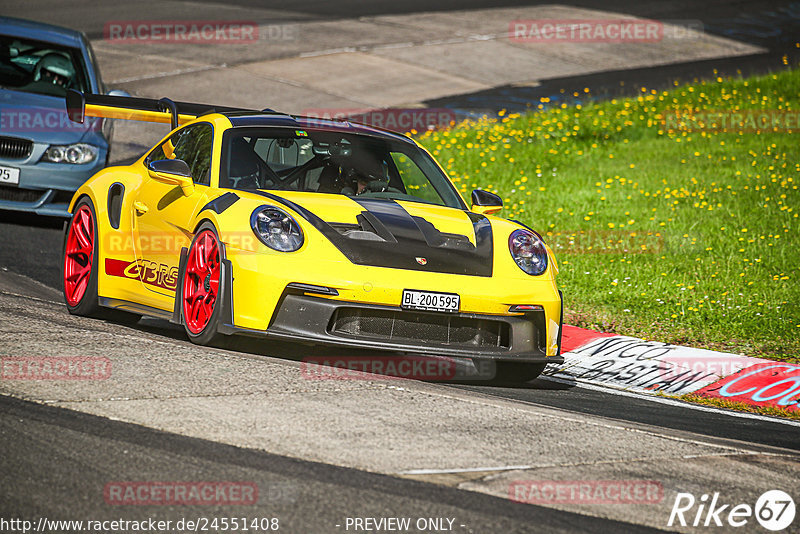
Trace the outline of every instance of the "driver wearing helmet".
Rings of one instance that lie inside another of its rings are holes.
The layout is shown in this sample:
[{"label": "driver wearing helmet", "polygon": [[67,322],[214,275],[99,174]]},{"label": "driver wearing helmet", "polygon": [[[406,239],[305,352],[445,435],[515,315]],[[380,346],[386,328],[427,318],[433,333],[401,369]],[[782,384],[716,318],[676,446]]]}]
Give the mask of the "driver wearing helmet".
[{"label": "driver wearing helmet", "polygon": [[347,182],[351,184],[347,186],[342,190],[342,194],[351,196],[364,194],[370,192],[382,192],[387,190],[389,185],[389,176],[384,172],[382,164],[377,162],[370,162],[369,164],[365,164],[350,168],[345,177]]},{"label": "driver wearing helmet", "polygon": [[40,81],[67,88],[70,84],[74,74],[74,70],[70,60],[61,54],[55,53],[50,53],[43,56],[39,61],[36,66],[34,74],[34,81]]}]

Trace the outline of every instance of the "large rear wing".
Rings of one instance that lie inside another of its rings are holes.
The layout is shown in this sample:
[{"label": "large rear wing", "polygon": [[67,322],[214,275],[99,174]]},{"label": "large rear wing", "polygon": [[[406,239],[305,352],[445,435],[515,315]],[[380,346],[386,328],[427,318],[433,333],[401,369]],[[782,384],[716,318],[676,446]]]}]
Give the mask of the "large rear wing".
[{"label": "large rear wing", "polygon": [[86,94],[73,90],[68,90],[66,96],[66,106],[69,117],[73,122],[82,123],[86,117],[98,117],[170,124],[173,129],[202,115],[217,112],[222,113],[229,112],[256,111],[243,109],[212,105],[181,102],[175,102],[167,98],[163,98],[159,100],[133,97]]}]

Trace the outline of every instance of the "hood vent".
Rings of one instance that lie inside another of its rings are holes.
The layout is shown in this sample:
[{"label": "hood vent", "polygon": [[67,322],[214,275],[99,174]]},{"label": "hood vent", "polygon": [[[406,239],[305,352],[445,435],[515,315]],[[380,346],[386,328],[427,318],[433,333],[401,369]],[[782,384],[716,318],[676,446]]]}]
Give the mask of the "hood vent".
[{"label": "hood vent", "polygon": [[[475,238],[475,246],[465,235],[442,233],[424,218],[413,216],[395,201],[387,199],[352,198],[365,209],[357,217],[357,224],[347,223],[329,223],[297,203],[266,191],[255,191],[255,193],[287,206],[309,222],[349,259],[353,264],[422,271],[487,277],[491,277],[493,269],[493,237],[491,223],[485,216],[470,212],[465,212],[471,223]],[[425,262],[419,262],[416,258],[425,258]]]},{"label": "hood vent", "polygon": [[[360,240],[390,242],[396,243],[397,241],[394,236],[381,222],[378,218],[367,210],[357,216],[358,224],[340,223],[327,223],[346,238]],[[411,216],[414,222],[424,237],[427,244],[432,247],[466,250],[475,250],[474,246],[467,236],[458,234],[440,232],[433,224],[421,217]]]}]

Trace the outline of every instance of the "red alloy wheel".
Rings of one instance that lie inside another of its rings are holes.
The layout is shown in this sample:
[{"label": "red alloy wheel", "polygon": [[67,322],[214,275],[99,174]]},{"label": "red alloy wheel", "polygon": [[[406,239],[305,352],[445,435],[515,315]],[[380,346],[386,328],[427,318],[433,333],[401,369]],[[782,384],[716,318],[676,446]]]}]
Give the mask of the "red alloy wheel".
[{"label": "red alloy wheel", "polygon": [[86,292],[91,277],[95,236],[92,210],[88,206],[82,205],[72,218],[65,250],[63,275],[64,279],[64,290],[67,303],[73,307],[78,305]]},{"label": "red alloy wheel", "polygon": [[203,230],[196,238],[188,255],[182,289],[183,303],[183,316],[188,330],[194,334],[200,334],[207,326],[211,319],[218,294],[220,278],[220,258],[219,247],[216,235],[210,230]]}]

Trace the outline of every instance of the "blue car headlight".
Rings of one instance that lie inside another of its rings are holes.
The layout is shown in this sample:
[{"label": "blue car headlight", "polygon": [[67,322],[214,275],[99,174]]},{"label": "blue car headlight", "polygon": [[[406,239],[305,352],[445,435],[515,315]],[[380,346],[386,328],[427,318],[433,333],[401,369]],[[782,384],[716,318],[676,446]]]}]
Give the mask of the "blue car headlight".
[{"label": "blue car headlight", "polygon": [[52,145],[46,150],[41,159],[42,162],[74,164],[83,164],[92,162],[96,159],[98,152],[98,148],[92,145],[84,143],[76,143],[69,145]]},{"label": "blue car headlight", "polygon": [[292,252],[298,250],[304,242],[304,236],[301,228],[291,216],[279,208],[271,206],[261,206],[251,214],[251,226],[255,234],[263,244],[275,250],[283,252]]},{"label": "blue car headlight", "polygon": [[509,238],[509,250],[512,257],[521,270],[530,275],[541,275],[546,271],[548,263],[547,252],[545,245],[541,238],[534,233],[528,230],[519,229],[512,232]]}]

